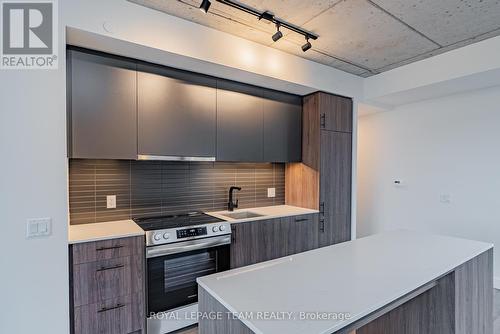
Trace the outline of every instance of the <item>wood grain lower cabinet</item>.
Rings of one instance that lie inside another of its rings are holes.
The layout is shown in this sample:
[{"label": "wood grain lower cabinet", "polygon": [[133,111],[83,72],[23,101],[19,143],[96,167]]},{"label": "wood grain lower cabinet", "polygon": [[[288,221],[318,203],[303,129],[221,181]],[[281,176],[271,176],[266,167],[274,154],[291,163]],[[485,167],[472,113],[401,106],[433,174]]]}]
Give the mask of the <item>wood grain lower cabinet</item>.
[{"label": "wood grain lower cabinet", "polygon": [[248,222],[232,224],[232,240],[230,257],[230,261],[232,269],[278,258],[310,250],[318,247],[319,221],[319,216],[315,214]]},{"label": "wood grain lower cabinet", "polygon": [[138,293],[131,295],[123,296],[97,303],[76,307],[74,311],[74,334],[95,334],[100,333],[104,334],[143,333],[145,315],[142,300],[144,297],[142,293]]},{"label": "wood grain lower cabinet", "polygon": [[288,230],[287,255],[291,255],[307,251],[318,248],[319,228],[319,217],[316,213],[315,215],[306,215],[282,218],[282,222],[287,226]]},{"label": "wood grain lower cabinet", "polygon": [[70,297],[72,333],[77,334],[99,333],[104,334],[119,334],[144,333],[145,326],[144,249],[144,238],[141,236],[70,245],[70,283],[71,293]]}]

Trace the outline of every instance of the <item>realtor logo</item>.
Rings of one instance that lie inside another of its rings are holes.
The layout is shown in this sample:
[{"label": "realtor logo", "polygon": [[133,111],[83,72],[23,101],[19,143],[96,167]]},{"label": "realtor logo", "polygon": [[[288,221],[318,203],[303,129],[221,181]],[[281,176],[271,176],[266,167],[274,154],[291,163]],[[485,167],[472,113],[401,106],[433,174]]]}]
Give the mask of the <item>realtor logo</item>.
[{"label": "realtor logo", "polygon": [[57,14],[55,1],[21,2],[17,1],[3,1],[1,6],[2,10],[2,35],[1,69],[46,69],[57,68],[57,56],[55,52],[57,49],[57,44],[56,33],[57,29],[56,20]]}]

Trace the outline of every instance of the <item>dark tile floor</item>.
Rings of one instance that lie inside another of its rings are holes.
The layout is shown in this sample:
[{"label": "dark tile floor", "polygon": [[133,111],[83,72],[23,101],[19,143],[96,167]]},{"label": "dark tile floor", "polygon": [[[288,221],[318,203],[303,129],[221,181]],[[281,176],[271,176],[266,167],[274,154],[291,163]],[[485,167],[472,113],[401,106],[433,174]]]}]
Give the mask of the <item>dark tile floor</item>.
[{"label": "dark tile floor", "polygon": [[[500,290],[495,290],[494,293],[494,334],[500,334]],[[176,334],[198,334],[198,331],[196,327],[192,327],[175,333]]]}]

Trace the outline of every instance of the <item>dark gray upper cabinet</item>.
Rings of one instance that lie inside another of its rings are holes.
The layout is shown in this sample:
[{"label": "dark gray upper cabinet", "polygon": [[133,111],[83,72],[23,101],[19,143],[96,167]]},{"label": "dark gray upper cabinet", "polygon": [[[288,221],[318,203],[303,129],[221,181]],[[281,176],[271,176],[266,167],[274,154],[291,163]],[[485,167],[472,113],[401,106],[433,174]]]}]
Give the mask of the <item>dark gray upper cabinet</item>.
[{"label": "dark gray upper cabinet", "polygon": [[352,132],[353,117],[352,108],[352,99],[329,94],[323,93],[319,93],[320,124],[320,128],[326,130],[344,132]]},{"label": "dark gray upper cabinet", "polygon": [[200,157],[232,162],[301,162],[302,101],[300,97],[257,87],[169,68],[162,66],[131,61],[122,58],[71,48],[68,52],[68,117],[69,131],[68,146],[69,156],[73,158],[116,159],[137,159],[138,155],[174,158]]},{"label": "dark gray upper cabinet", "polygon": [[216,79],[158,66],[138,64],[138,154],[143,155],[187,157],[216,157]]},{"label": "dark gray upper cabinet", "polygon": [[229,161],[260,162],[264,161],[263,146],[263,114],[264,100],[262,96],[262,89],[229,81],[219,80],[217,94],[217,161]]},{"label": "dark gray upper cabinet", "polygon": [[71,49],[68,53],[68,133],[69,137],[68,144],[69,157],[76,158],[109,159],[135,159],[137,155],[136,96],[136,64],[118,59],[79,52]]},{"label": "dark gray upper cabinet", "polygon": [[264,132],[264,161],[271,162],[299,162],[302,158],[302,152],[301,148],[302,142],[302,99],[297,96],[274,91],[264,90]]}]

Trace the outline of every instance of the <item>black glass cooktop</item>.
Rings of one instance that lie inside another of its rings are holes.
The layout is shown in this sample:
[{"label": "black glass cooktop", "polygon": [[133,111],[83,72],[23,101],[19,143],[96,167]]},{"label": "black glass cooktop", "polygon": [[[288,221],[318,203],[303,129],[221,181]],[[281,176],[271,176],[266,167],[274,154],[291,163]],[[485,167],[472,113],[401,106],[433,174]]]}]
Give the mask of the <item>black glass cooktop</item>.
[{"label": "black glass cooktop", "polygon": [[139,225],[142,229],[146,231],[166,229],[199,225],[222,222],[225,221],[200,212],[190,212],[181,214],[161,216],[154,217],[136,218],[133,219],[135,223]]}]

